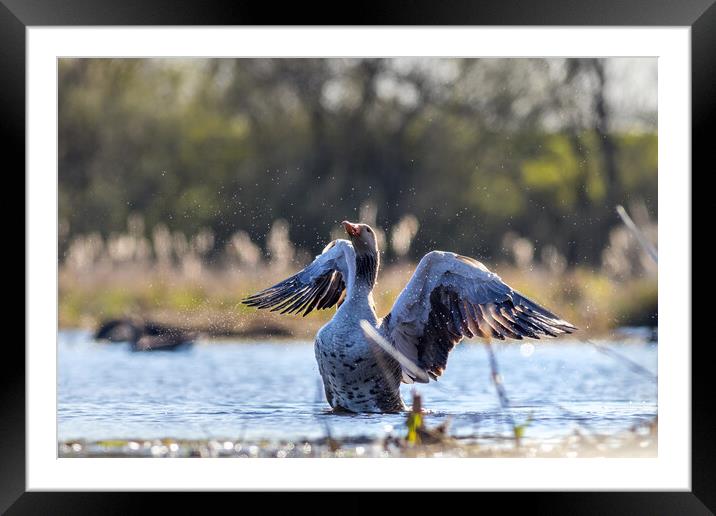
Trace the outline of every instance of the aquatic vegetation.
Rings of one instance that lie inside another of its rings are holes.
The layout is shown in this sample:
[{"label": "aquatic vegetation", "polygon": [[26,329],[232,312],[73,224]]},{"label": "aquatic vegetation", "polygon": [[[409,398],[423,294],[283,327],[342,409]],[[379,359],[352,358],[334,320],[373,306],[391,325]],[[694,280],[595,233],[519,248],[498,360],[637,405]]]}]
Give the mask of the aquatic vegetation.
[{"label": "aquatic vegetation", "polygon": [[167,438],[146,440],[138,439],[93,441],[77,440],[62,441],[58,443],[58,456],[64,458],[100,457],[155,458],[202,457],[221,458],[355,458],[396,457],[515,458],[560,458],[657,457],[658,437],[654,426],[647,425],[628,429],[611,435],[598,435],[577,431],[561,439],[546,441],[525,438],[518,447],[510,438],[469,436],[462,436],[415,442],[408,445],[405,440],[389,435],[379,438],[366,437],[309,439],[289,441],[283,440],[238,440],[234,438],[193,440]]}]

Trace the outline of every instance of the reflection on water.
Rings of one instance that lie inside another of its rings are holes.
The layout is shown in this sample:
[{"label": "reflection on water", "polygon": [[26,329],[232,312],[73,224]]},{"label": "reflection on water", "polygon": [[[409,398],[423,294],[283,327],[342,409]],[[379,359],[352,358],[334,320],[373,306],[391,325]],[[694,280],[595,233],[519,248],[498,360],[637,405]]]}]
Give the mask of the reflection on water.
[{"label": "reflection on water", "polygon": [[[180,352],[133,353],[123,344],[95,344],[85,332],[63,331],[59,333],[58,439],[163,438],[311,439],[324,436],[327,424],[334,436],[377,436],[404,424],[404,415],[331,415],[323,396],[311,343],[299,342],[221,343],[201,344]],[[657,384],[587,345],[565,342],[494,346],[517,422],[532,418],[525,435],[546,440],[565,436],[579,426],[598,433],[613,433],[653,418],[657,411]],[[452,434],[490,435],[511,433],[492,386],[486,351],[478,342],[462,344],[453,352],[442,380],[417,387],[431,413],[427,422],[435,424],[450,416]],[[609,343],[622,354],[651,371],[656,371],[657,353],[656,345]],[[411,385],[403,387],[403,397],[409,402]]]}]

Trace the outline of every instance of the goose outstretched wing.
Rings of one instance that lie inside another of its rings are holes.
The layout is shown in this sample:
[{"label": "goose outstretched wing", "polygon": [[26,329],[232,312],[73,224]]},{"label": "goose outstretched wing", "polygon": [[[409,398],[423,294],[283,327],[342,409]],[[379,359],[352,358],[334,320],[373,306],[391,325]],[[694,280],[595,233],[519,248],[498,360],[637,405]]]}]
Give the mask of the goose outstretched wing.
[{"label": "goose outstretched wing", "polygon": [[337,239],[328,244],[320,255],[316,256],[313,262],[297,273],[275,285],[250,296],[241,302],[247,305],[261,309],[268,309],[282,313],[297,313],[307,316],[311,311],[330,308],[340,303],[345,292],[349,276],[351,272],[350,265],[355,263],[355,253],[352,245],[348,240]]},{"label": "goose outstretched wing", "polygon": [[476,336],[500,339],[514,339],[552,337],[576,331],[576,327],[511,288],[481,263],[471,258],[447,252],[433,251],[422,259],[409,282],[396,301],[390,313],[384,320],[382,329],[401,353],[427,373],[418,377],[411,371],[403,369],[403,380],[408,383],[415,381],[425,382],[428,376],[435,379],[441,375],[447,364],[448,354],[463,338]]}]

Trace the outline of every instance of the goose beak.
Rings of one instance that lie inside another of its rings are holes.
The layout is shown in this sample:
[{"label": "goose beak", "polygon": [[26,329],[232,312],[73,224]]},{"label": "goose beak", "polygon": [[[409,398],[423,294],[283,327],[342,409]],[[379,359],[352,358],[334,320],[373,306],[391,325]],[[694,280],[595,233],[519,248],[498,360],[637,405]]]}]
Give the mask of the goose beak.
[{"label": "goose beak", "polygon": [[343,221],[342,224],[346,232],[349,236],[356,237],[360,235],[361,229],[358,225],[353,224],[347,221]]}]

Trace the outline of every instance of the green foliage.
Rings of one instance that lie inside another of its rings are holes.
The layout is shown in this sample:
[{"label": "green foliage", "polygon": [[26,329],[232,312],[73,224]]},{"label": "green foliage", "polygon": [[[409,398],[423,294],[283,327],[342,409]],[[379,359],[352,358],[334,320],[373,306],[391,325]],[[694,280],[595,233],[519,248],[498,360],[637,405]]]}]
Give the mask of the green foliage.
[{"label": "green foliage", "polygon": [[[657,137],[653,129],[639,132],[598,132],[602,120],[573,116],[579,106],[590,106],[602,90],[585,91],[580,80],[592,73],[599,60],[576,60],[571,74],[552,74],[545,60],[447,60],[413,68],[386,60],[257,59],[213,60],[60,59],[59,67],[59,217],[69,229],[59,249],[73,236],[98,231],[104,236],[123,230],[129,214],[142,213],[147,233],[159,223],[192,236],[202,227],[211,227],[219,248],[237,229],[245,230],[261,244],[268,228],[277,217],[289,220],[292,240],[312,253],[318,252],[339,220],[356,217],[360,206],[371,200],[378,208],[378,224],[388,228],[409,212],[419,219],[421,228],[411,252],[412,259],[433,248],[445,248],[490,259],[500,254],[504,232],[509,228],[538,242],[555,246],[571,263],[598,262],[610,227],[620,223],[613,214],[614,204],[642,198],[652,212],[656,210]],[[547,130],[541,120],[548,114],[564,120],[559,130]],[[430,71],[446,68],[446,80]]]},{"label": "green foliage", "polygon": [[525,186],[547,196],[549,202],[563,212],[569,212],[574,210],[577,200],[577,191],[584,179],[583,175],[573,149],[567,137],[559,134],[547,136],[538,154],[535,158],[522,162],[522,177]]}]

